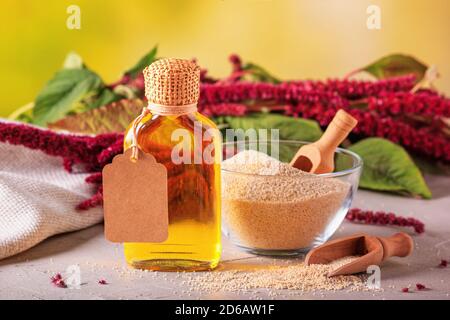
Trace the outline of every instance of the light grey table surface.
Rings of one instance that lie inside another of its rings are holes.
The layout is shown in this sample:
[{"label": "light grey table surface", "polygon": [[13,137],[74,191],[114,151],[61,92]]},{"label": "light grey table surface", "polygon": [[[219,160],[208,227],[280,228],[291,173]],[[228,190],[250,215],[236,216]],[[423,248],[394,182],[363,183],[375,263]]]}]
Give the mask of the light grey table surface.
[{"label": "light grey table surface", "polygon": [[[350,292],[346,291],[305,293],[289,290],[277,291],[275,298],[272,291],[265,289],[259,289],[254,292],[227,292],[203,293],[189,290],[181,282],[177,273],[146,272],[131,270],[125,266],[121,246],[108,243],[103,236],[103,226],[99,225],[80,231],[53,237],[33,248],[19,255],[0,261],[0,299],[256,299],[423,299],[450,299],[450,266],[446,268],[437,267],[441,259],[450,260],[450,177],[428,176],[426,178],[434,195],[433,200],[419,200],[388,194],[359,190],[352,206],[366,209],[390,211],[406,216],[416,217],[425,223],[426,231],[423,235],[416,235],[407,229],[415,238],[415,250],[412,256],[405,258],[394,258],[384,264],[381,270],[381,290],[376,292]],[[221,268],[231,269],[246,266],[285,263],[283,260],[257,257],[243,252],[224,239]],[[51,285],[49,278],[57,272],[63,273],[71,264],[80,267],[82,284],[79,289],[62,289]],[[393,227],[370,226],[344,222],[334,237],[346,236],[360,231],[381,236],[387,236],[399,230]],[[416,283],[421,283],[427,286],[429,290],[404,293],[400,289],[410,286],[413,290]],[[97,283],[100,278],[106,279],[109,284],[104,286]],[[296,263],[301,258],[291,259],[289,263]]]}]

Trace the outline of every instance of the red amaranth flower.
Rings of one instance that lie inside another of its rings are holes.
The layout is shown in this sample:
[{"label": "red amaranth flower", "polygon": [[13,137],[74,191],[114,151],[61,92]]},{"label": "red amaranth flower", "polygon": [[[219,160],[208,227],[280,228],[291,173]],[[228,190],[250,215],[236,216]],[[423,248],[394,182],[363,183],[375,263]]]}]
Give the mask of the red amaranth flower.
[{"label": "red amaranth flower", "polygon": [[200,71],[200,82],[203,83],[213,83],[217,82],[217,79],[213,78],[208,75],[208,70],[202,68]]},{"label": "red amaranth flower", "polygon": [[345,98],[354,100],[365,97],[378,95],[381,92],[402,92],[409,91],[414,87],[416,78],[414,74],[402,76],[375,81],[367,81],[342,79],[329,79],[325,81],[296,81],[292,82],[300,87],[311,90],[329,91],[336,93]]},{"label": "red amaranth flower", "polygon": [[[385,138],[395,143],[399,143],[407,149],[416,153],[447,162],[450,162],[450,141],[441,133],[435,133],[431,128],[427,127],[416,129],[411,125],[400,120],[389,117],[381,117],[374,113],[356,109],[345,108],[352,116],[358,120],[358,124],[353,131],[353,134],[368,137],[380,137]],[[331,121],[338,109],[320,104],[313,106],[301,103],[287,110],[287,115],[293,115],[316,120],[322,126],[327,126]]]},{"label": "red amaranth flower", "polygon": [[416,286],[417,290],[419,290],[419,291],[427,289],[428,288],[424,285],[420,283],[417,283]]},{"label": "red amaranth flower", "polygon": [[85,180],[88,183],[97,184],[101,184],[102,182],[102,172],[97,172],[88,176]]},{"label": "red amaranth flower", "polygon": [[145,89],[145,82],[144,78],[143,73],[139,73],[136,77],[127,83],[128,86],[139,91],[144,91]]},{"label": "red amaranth flower", "polygon": [[437,266],[444,268],[448,266],[448,261],[443,259],[439,262],[441,263]]},{"label": "red amaranth flower", "polygon": [[99,152],[96,159],[99,164],[99,165],[102,169],[106,164],[110,163],[115,156],[122,153],[123,151],[123,135],[119,136],[121,137],[117,137],[117,139],[106,148],[105,148]]},{"label": "red amaranth flower", "polygon": [[201,113],[207,116],[225,116],[223,115],[232,116],[242,116],[246,114],[247,112],[247,106],[243,104],[231,103],[221,103],[223,104],[218,104],[201,106],[199,110]]},{"label": "red amaranth flower", "polygon": [[332,104],[332,106],[340,107],[348,105],[348,101],[334,92],[328,91],[306,89],[293,83],[285,82],[278,84],[246,82],[238,82],[234,83],[202,84],[199,103],[201,105],[211,105],[225,103],[242,103],[248,100],[255,100],[264,101],[273,100],[279,103],[292,102],[290,103],[299,102],[311,104],[320,103]]},{"label": "red amaranth flower", "polygon": [[232,70],[233,72],[237,71],[241,71],[242,69],[242,61],[240,57],[236,54],[232,54],[229,56],[229,60],[232,65]]},{"label": "red amaranth flower", "polygon": [[382,92],[375,96],[368,97],[368,105],[369,109],[375,111],[382,116],[391,115],[398,116],[396,115],[412,114],[436,117],[450,117],[450,99],[426,91],[414,93],[406,92]]},{"label": "red amaranth flower", "polygon": [[72,172],[73,170],[74,163],[73,159],[68,158],[64,158],[63,161],[63,165],[64,169],[68,172]]},{"label": "red amaranth flower", "polygon": [[125,74],[117,81],[108,85],[109,88],[112,89],[113,89],[119,85],[126,85],[132,81],[132,79],[130,75],[129,74]]},{"label": "red amaranth flower", "polygon": [[77,210],[81,210],[82,211],[90,209],[99,206],[103,205],[103,189],[102,185],[99,185],[95,194],[90,198],[84,201],[77,205]]},{"label": "red amaranth flower", "polygon": [[425,228],[424,224],[420,221],[414,218],[407,218],[395,215],[394,213],[387,213],[379,211],[378,212],[368,211],[364,211],[360,209],[353,208],[346,214],[346,219],[350,221],[355,222],[366,224],[377,225],[390,225],[404,227],[413,227],[416,233],[421,233],[425,232]]},{"label": "red amaranth flower", "polygon": [[67,286],[62,277],[60,273],[58,273],[51,277],[51,280],[52,284],[60,288],[67,288]]},{"label": "red amaranth flower", "polygon": [[[294,81],[289,81],[289,83],[306,90],[316,90],[332,92],[349,99],[358,99],[364,97],[376,95],[383,91],[387,92],[408,91],[414,89],[416,77],[415,74],[409,74],[396,77],[392,77],[388,79],[383,79],[376,81],[367,81],[343,79],[329,79],[325,81],[308,80]],[[234,82],[229,80],[241,80],[243,68],[242,60],[238,54],[233,54],[228,57],[232,65],[232,71],[231,76],[221,83],[232,83]]]},{"label": "red amaranth flower", "polygon": [[[359,122],[358,126],[353,131],[357,136],[380,137],[385,138],[400,144],[409,150],[438,160],[450,162],[450,141],[440,132],[436,132],[435,128],[431,127],[416,128],[412,125],[399,119],[388,116],[382,116],[372,111],[366,111],[349,107],[349,101],[333,91],[326,91],[315,88],[302,87],[292,83],[271,84],[267,83],[251,83],[242,82],[233,84],[225,84],[203,85],[199,104],[200,110],[207,109],[206,105],[218,105],[226,103],[241,103],[248,100],[259,101],[274,101],[288,106],[284,109],[286,115],[303,117],[317,120],[322,127],[329,124],[338,109],[343,108],[352,114]],[[229,114],[234,113],[230,107]]]},{"label": "red amaranth flower", "polygon": [[407,287],[404,288],[403,287],[401,291],[404,293],[408,293],[409,292],[409,288]]},{"label": "red amaranth flower", "polygon": [[123,75],[122,78],[115,82],[109,85],[108,84],[108,88],[113,89],[120,85],[124,85],[128,86],[128,87],[136,90],[142,92],[144,91],[145,87],[144,77],[142,72],[140,72],[134,77],[132,77],[128,74]]},{"label": "red amaranth flower", "polygon": [[86,136],[66,134],[62,134],[28,125],[22,124],[0,122],[0,142],[6,142],[15,145],[21,145],[33,149],[40,150],[49,155],[55,156],[59,156],[65,159],[65,168],[70,171],[71,166],[75,164],[82,164],[87,172],[92,172],[101,170],[104,165],[97,160],[98,155],[103,151],[118,141],[124,135],[120,133],[103,134],[95,136]]},{"label": "red amaranth flower", "polygon": [[273,99],[278,102],[291,101],[289,100],[299,101],[306,95],[311,95],[329,97],[338,97],[343,100],[352,99],[357,99],[376,95],[382,92],[390,93],[388,92],[409,91],[414,85],[414,76],[408,76],[376,81],[336,80],[318,81],[286,81],[278,84],[247,82],[222,82],[215,84],[201,84],[201,92],[200,103],[214,104],[228,102],[242,102],[249,99],[269,100]]}]

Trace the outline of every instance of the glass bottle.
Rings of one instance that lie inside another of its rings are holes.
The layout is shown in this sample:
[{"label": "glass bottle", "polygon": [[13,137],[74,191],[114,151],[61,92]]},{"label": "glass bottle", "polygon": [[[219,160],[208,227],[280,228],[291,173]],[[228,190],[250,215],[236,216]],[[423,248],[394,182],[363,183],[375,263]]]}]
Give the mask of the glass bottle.
[{"label": "glass bottle", "polygon": [[[200,71],[198,66],[194,62],[178,59],[160,59],[144,70],[146,85],[146,96],[149,102],[148,113],[135,124],[136,135],[131,124],[125,135],[124,150],[131,147],[135,137],[137,144],[141,151],[152,154],[167,170],[169,228],[167,240],[161,243],[124,243],[124,252],[127,263],[134,268],[167,271],[195,271],[212,269],[217,266],[221,256],[220,177],[220,157],[221,151],[220,138],[212,134],[207,140],[208,133],[217,129],[216,125],[210,120],[196,111],[196,104],[198,100]],[[187,154],[190,161],[181,162],[174,154],[183,156],[184,161]],[[152,195],[148,195],[148,206],[152,206]],[[205,158],[212,155],[212,160]]]}]

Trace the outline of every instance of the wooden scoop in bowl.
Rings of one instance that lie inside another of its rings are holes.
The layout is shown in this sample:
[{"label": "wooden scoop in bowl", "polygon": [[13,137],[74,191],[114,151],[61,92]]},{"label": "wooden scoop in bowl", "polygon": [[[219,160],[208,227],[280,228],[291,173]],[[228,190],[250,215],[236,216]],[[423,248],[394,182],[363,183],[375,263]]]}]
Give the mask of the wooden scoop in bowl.
[{"label": "wooden scoop in bowl", "polygon": [[290,165],[303,171],[319,174],[333,172],[334,168],[334,154],[335,150],[349,134],[352,129],[356,126],[357,120],[340,108],[320,139],[314,143],[302,146],[291,161]]},{"label": "wooden scoop in bowl", "polygon": [[405,233],[397,233],[392,236],[387,238],[377,237],[364,234],[359,234],[343,238],[330,241],[310,251],[305,258],[306,265],[315,264],[327,264],[338,259],[350,256],[358,256],[360,257],[348,263],[329,272],[328,276],[346,275],[356,273],[365,272],[370,265],[380,265],[383,261],[392,256],[405,257],[411,254],[413,250],[414,243],[411,237]]}]

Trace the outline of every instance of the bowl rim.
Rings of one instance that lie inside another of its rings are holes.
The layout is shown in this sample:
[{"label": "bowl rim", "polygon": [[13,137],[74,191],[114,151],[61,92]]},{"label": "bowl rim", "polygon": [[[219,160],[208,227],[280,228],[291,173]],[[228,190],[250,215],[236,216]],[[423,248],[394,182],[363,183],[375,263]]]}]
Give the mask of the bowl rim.
[{"label": "bowl rim", "polygon": [[[339,177],[349,175],[355,172],[359,172],[363,165],[363,160],[359,155],[354,152],[343,148],[337,147],[335,153],[339,153],[346,154],[350,156],[355,160],[353,165],[351,168],[335,172],[328,173],[316,174],[314,175],[326,178],[331,177]],[[221,171],[228,173],[243,175],[253,176],[272,177],[276,177],[271,175],[262,175],[228,170],[221,167]],[[300,140],[284,140],[282,139],[278,141],[279,143],[296,144],[310,144],[314,142]],[[222,143],[222,149],[228,145],[236,144],[239,141],[230,141]],[[247,144],[252,143],[257,143],[262,142],[255,140],[247,140],[243,142]]]}]

